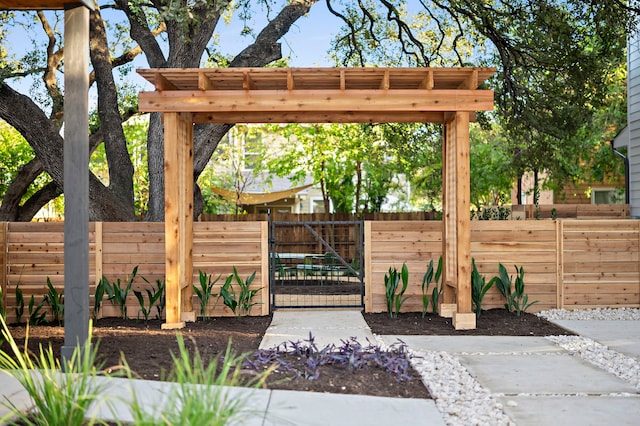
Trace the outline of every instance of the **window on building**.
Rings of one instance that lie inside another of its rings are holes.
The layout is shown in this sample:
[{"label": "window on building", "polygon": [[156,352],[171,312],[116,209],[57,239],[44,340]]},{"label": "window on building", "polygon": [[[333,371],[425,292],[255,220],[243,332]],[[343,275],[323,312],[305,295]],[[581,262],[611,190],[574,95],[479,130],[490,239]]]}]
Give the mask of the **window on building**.
[{"label": "window on building", "polygon": [[322,199],[312,199],[311,202],[311,213],[325,213],[324,203]]},{"label": "window on building", "polygon": [[254,134],[246,134],[243,145],[243,158],[244,170],[252,170],[256,167],[259,160],[260,154],[260,145],[262,141],[261,134],[257,133],[258,134],[252,133]]},{"label": "window on building", "polygon": [[591,190],[591,200],[592,204],[623,204],[625,199],[623,190],[612,188],[595,188]]}]

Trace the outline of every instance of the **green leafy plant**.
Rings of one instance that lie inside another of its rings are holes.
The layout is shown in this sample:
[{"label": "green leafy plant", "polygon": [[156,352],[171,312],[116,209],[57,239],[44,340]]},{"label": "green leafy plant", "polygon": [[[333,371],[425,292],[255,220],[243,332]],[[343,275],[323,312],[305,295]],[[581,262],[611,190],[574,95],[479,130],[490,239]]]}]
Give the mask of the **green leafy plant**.
[{"label": "green leafy plant", "polygon": [[123,286],[119,278],[114,282],[104,286],[104,289],[108,295],[108,298],[114,306],[119,306],[122,318],[127,319],[127,310],[126,303],[128,295],[131,291],[133,282],[137,274],[138,266],[135,266],[131,274],[127,278],[126,284]]},{"label": "green leafy plant", "polygon": [[64,316],[64,297],[63,292],[58,293],[57,289],[53,285],[49,277],[47,277],[47,281],[48,293],[44,297],[44,301],[48,304],[51,309],[52,314],[54,323],[60,324]]},{"label": "green leafy plant", "polygon": [[[512,279],[503,265],[499,263],[499,275],[490,281],[495,283],[500,293],[505,300],[505,309],[510,312],[515,312],[520,317],[521,312],[525,312],[530,306],[539,302],[537,301],[529,302],[528,297],[524,290],[524,271],[523,267],[518,268],[515,264],[516,274],[515,286],[513,286]],[[512,285],[514,289],[512,292]]]},{"label": "green leafy plant", "polygon": [[[249,313],[252,307],[261,303],[257,302],[253,302],[253,299],[258,292],[262,290],[262,288],[252,289],[250,287],[256,275],[256,271],[244,280],[240,277],[235,266],[233,268],[233,274],[228,276],[220,290],[220,293],[218,297],[222,297],[224,305],[228,307],[233,312],[236,317],[245,316]],[[232,283],[234,279],[239,289],[237,294]]]},{"label": "green leafy plant", "polygon": [[157,279],[156,282],[156,292],[161,294],[156,305],[157,312],[156,319],[162,319],[164,311],[166,307],[166,294],[165,290],[166,284],[165,280]]},{"label": "green leafy plant", "polygon": [[[212,275],[208,275],[200,270],[199,271],[199,288],[195,285],[193,285],[193,289],[197,296],[200,302],[200,317],[205,318],[208,316],[207,313],[209,302],[212,298],[219,296],[213,293],[213,289],[215,285],[221,277],[221,274],[214,280],[212,280]],[[216,301],[218,300],[216,297]]]},{"label": "green leafy plant", "polygon": [[16,285],[15,292],[16,302],[15,311],[16,317],[16,321],[19,325],[22,321],[22,317],[24,314],[24,309],[25,305],[24,300],[24,296],[22,291],[19,286],[20,285]]},{"label": "green leafy plant", "polygon": [[493,285],[495,281],[490,279],[487,283],[484,276],[480,275],[475,263],[475,259],[472,258],[471,286],[472,294],[472,299],[473,309],[476,315],[476,319],[480,317],[482,309],[482,304],[484,297],[486,293]]},{"label": "green leafy plant", "polygon": [[[133,292],[140,305],[140,311],[142,313],[145,323],[148,322],[151,313],[153,309],[156,305],[161,303],[160,299],[162,298],[164,293],[164,289],[163,284],[158,283],[164,283],[158,279],[157,283],[160,285],[155,287],[149,288],[145,288],[147,303],[145,303],[145,299],[141,291],[135,290]],[[158,316],[162,317],[161,316],[161,308],[158,307]]]},{"label": "green leafy plant", "polygon": [[[427,270],[424,275],[421,286],[422,292],[422,301],[423,305],[422,312],[422,316],[425,317],[428,310],[429,304],[431,301],[433,313],[437,312],[439,297],[441,290],[440,278],[442,273],[442,257],[440,257],[435,272],[434,271],[434,267],[433,260],[430,260]],[[436,284],[430,295],[429,294],[429,288],[432,281]]]},{"label": "green leafy plant", "polygon": [[243,423],[249,417],[264,418],[265,412],[247,409],[250,396],[242,397],[232,391],[231,387],[238,386],[257,388],[263,387],[268,375],[274,370],[274,366],[255,374],[247,375],[242,372],[242,365],[247,355],[234,355],[229,342],[225,354],[205,361],[197,350],[191,358],[185,344],[182,335],[177,333],[178,356],[172,355],[173,366],[168,379],[177,383],[177,391],[169,393],[167,402],[161,407],[156,407],[152,410],[145,410],[135,394],[130,405],[134,424],[152,425],[221,425]]},{"label": "green leafy plant", "polygon": [[434,279],[437,284],[435,288],[432,290],[431,299],[432,307],[432,311],[435,315],[438,311],[439,299],[442,292],[443,284],[441,281],[442,272],[443,264],[443,260],[440,255]]},{"label": "green leafy plant", "polygon": [[29,303],[28,302],[29,325],[37,325],[41,324],[45,322],[46,316],[46,312],[40,312],[44,306],[46,299],[43,299],[39,304],[35,305],[35,298],[32,293]]},{"label": "green leafy plant", "polygon": [[60,362],[56,357],[51,346],[44,350],[41,344],[37,355],[30,354],[27,349],[28,332],[24,352],[20,349],[10,333],[5,321],[1,318],[2,326],[2,335],[10,348],[10,352],[0,351],[0,368],[19,382],[28,394],[32,405],[28,411],[7,399],[0,403],[10,411],[4,418],[0,419],[0,423],[5,424],[9,421],[25,425],[88,425],[95,424],[97,420],[85,418],[91,405],[98,400],[103,387],[95,378],[98,374],[96,364],[97,345],[91,345],[91,327],[88,340],[75,348],[71,357],[64,366],[64,371],[70,374],[62,374]]},{"label": "green leafy plant", "polygon": [[102,306],[102,304],[107,286],[111,286],[108,280],[104,275],[96,286],[94,296],[93,318],[96,319]]},{"label": "green leafy plant", "polygon": [[[395,267],[390,267],[388,272],[384,278],[387,310],[391,318],[396,318],[401,308],[402,304],[406,301],[408,297],[404,297],[404,294],[408,286],[408,269],[404,262],[400,273]],[[402,280],[402,288],[398,291],[400,280]]]}]

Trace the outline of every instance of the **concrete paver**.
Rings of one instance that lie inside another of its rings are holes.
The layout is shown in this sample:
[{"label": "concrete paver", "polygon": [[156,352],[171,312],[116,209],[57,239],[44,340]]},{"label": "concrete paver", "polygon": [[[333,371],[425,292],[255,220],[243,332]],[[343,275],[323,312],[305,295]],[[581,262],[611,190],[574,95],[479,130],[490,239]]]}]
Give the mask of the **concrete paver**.
[{"label": "concrete paver", "polygon": [[563,355],[534,355],[459,355],[459,360],[480,383],[492,393],[516,394],[521,393],[548,394],[603,394],[628,392],[632,394],[636,392],[635,386],[585,361],[578,357],[567,354]]},{"label": "concrete paver", "polygon": [[640,396],[619,397],[603,396],[525,396],[520,395],[499,397],[496,399],[502,404],[506,413],[519,426],[561,425],[566,426],[598,426],[605,425],[628,426],[637,425],[640,418]]},{"label": "concrete paver", "polygon": [[[0,391],[1,395],[0,398],[4,403],[8,400],[18,408],[21,409],[27,409],[31,404],[29,396],[20,383],[15,379],[4,372],[0,372]],[[0,405],[0,418],[7,416],[10,412],[9,408],[4,405]]]},{"label": "concrete paver", "polygon": [[554,344],[547,339],[543,337],[499,336],[413,336],[380,336],[385,344],[389,345],[395,342],[399,339],[406,343],[408,347],[414,350],[437,351],[443,351],[453,355],[468,353],[516,354],[531,353],[563,353],[563,349]]},{"label": "concrete paver", "polygon": [[354,337],[363,345],[367,343],[367,339],[373,342],[375,338],[359,310],[314,310],[306,309],[304,310],[276,310],[273,314],[272,321],[260,345],[260,349],[269,349],[288,341],[303,341],[308,339],[311,332],[318,348],[321,349],[330,344],[341,346],[341,341]]},{"label": "concrete paver", "polygon": [[[179,391],[179,387],[175,383],[147,380],[130,380],[123,378],[112,378],[98,377],[97,379],[103,387],[101,401],[90,409],[88,413],[90,417],[111,421],[118,420],[125,422],[133,423],[134,417],[129,404],[136,398],[140,407],[149,415],[156,419],[160,419],[168,403],[170,394],[176,395]],[[241,401],[247,404],[243,407],[242,416],[246,421],[242,424],[259,426],[263,424],[264,416],[268,409],[271,391],[263,389],[252,389],[228,387],[216,388],[226,401]],[[206,392],[197,389],[203,385],[193,385],[196,390],[195,394],[205,398]]]},{"label": "concrete paver", "polygon": [[582,336],[588,337],[618,352],[634,358],[640,361],[640,321],[636,320],[613,321],[605,320],[555,320],[554,322],[562,327]]},{"label": "concrete paver", "polygon": [[433,401],[425,399],[391,398],[351,395],[346,395],[319,393],[305,393],[290,391],[274,391],[270,403],[266,424],[273,425],[289,424],[310,426],[341,425],[347,426],[364,425],[444,425],[442,418]]}]

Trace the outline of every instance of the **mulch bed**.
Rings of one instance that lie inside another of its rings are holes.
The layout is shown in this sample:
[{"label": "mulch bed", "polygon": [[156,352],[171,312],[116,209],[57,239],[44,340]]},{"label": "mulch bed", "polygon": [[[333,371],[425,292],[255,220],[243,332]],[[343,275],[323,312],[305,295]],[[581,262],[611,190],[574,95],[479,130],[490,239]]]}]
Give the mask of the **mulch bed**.
[{"label": "mulch bed", "polygon": [[390,319],[388,313],[363,313],[365,319],[373,333],[381,335],[442,335],[465,336],[536,336],[559,335],[572,335],[573,333],[531,313],[522,313],[518,316],[503,309],[490,309],[482,312],[476,323],[476,329],[470,330],[454,330],[451,318],[446,318],[430,313],[423,317],[421,313],[400,313],[397,318]]},{"label": "mulch bed", "polygon": [[[94,340],[99,341],[99,360],[106,367],[119,365],[123,355],[136,376],[143,379],[164,380],[172,363],[171,354],[178,351],[176,331],[161,329],[161,321],[147,322],[108,318],[97,320],[93,330]],[[539,336],[571,333],[531,314],[519,316],[498,309],[483,312],[475,330],[455,331],[451,325],[451,320],[430,314],[423,318],[421,314],[400,314],[398,318],[391,320],[387,314],[363,314],[374,333],[396,335],[416,334],[435,335],[492,335]],[[267,382],[267,388],[397,397],[430,398],[429,394],[416,373],[411,371],[412,381],[399,381],[393,376],[380,368],[372,367],[351,371],[342,366],[322,366],[317,380],[306,379],[291,371],[275,371]],[[239,354],[256,351],[264,333],[271,321],[271,316],[242,318],[215,318],[189,323],[180,332],[184,336],[187,348],[192,352],[197,349],[205,360],[225,352],[229,340],[234,351]],[[30,328],[29,349],[36,352],[39,344],[50,345],[58,356],[64,340],[64,328],[57,326],[38,326]],[[304,370],[306,357],[290,356],[285,359],[289,366]],[[19,344],[23,345],[26,328],[22,326],[11,326],[10,331]],[[5,342],[0,349],[9,351]]]}]

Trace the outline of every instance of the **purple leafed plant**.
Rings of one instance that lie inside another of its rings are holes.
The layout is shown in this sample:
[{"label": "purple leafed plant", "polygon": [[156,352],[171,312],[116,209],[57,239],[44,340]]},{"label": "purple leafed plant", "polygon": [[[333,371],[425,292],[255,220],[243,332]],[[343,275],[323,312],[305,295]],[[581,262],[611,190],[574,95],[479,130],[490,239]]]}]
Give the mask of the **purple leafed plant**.
[{"label": "purple leafed plant", "polygon": [[[278,370],[293,371],[300,377],[313,381],[319,377],[321,367],[327,365],[334,365],[343,366],[351,371],[372,367],[382,369],[393,375],[399,382],[412,380],[409,374],[410,365],[409,355],[406,344],[400,340],[386,349],[368,342],[366,346],[361,345],[355,337],[341,341],[341,345],[337,347],[332,343],[319,350],[310,332],[309,339],[302,341],[291,341],[269,349],[261,349],[248,356],[245,360],[243,368],[254,371],[261,371],[268,367],[276,365]],[[304,360],[302,371],[290,362],[291,357],[299,358]]]}]

